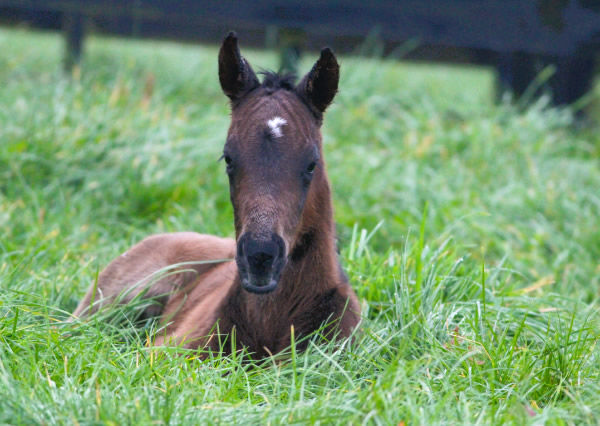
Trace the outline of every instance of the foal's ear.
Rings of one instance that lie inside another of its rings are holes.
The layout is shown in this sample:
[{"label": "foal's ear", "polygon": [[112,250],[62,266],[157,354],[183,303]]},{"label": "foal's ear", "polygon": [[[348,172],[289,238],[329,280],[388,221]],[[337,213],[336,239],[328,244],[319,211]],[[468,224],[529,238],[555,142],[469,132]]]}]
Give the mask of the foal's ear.
[{"label": "foal's ear", "polygon": [[339,78],[339,65],[332,51],[328,48],[324,48],[321,52],[319,60],[315,64],[309,73],[301,80],[296,89],[299,94],[304,97],[315,110],[319,113],[323,113],[333,99],[337,91]]},{"label": "foal's ear", "polygon": [[259,85],[259,82],[254,72],[246,59],[241,56],[237,42],[237,36],[234,32],[230,32],[223,42],[219,52],[218,62],[219,64],[219,79],[223,92],[234,102],[239,99],[246,93]]}]

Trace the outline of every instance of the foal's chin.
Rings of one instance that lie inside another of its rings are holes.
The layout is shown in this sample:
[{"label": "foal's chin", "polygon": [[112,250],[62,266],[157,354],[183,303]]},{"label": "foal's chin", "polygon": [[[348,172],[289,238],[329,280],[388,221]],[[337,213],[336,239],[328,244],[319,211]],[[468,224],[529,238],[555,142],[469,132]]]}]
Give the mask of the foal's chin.
[{"label": "foal's chin", "polygon": [[246,268],[238,268],[240,280],[242,288],[250,293],[257,294],[265,294],[273,292],[277,287],[280,280],[281,272],[281,268],[277,268],[264,274],[256,275],[244,269]]}]

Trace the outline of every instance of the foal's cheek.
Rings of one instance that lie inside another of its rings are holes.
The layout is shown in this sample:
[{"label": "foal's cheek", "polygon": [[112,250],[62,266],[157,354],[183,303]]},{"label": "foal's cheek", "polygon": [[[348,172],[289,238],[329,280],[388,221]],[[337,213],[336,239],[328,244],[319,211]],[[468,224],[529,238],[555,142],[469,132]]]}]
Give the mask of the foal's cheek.
[{"label": "foal's cheek", "polygon": [[235,188],[230,177],[230,201],[233,209],[234,223],[236,234],[239,235],[241,230],[242,225],[240,219],[240,210],[238,206],[237,198]]},{"label": "foal's cheek", "polygon": [[239,210],[239,198],[238,194],[240,194],[239,183],[239,177],[233,174],[228,175],[230,201],[233,207],[235,213],[235,211]]},{"label": "foal's cheek", "polygon": [[282,215],[285,219],[282,224],[282,228],[284,233],[284,240],[286,243],[286,249],[288,249],[295,244],[293,244],[296,237],[302,226],[302,218],[306,204],[306,193],[300,193],[298,197],[288,204],[288,211],[286,215]]}]

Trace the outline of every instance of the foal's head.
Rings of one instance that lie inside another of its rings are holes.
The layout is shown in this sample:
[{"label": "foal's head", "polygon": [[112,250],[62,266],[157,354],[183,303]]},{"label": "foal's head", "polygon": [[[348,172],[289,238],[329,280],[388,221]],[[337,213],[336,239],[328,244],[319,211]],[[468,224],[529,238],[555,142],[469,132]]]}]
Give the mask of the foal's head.
[{"label": "foal's head", "polygon": [[223,91],[231,100],[232,118],[223,155],[230,184],[230,195],[234,211],[237,242],[237,263],[242,286],[252,293],[267,293],[275,289],[290,255],[308,230],[307,217],[315,217],[315,210],[328,207],[319,205],[319,191],[329,191],[322,157],[320,127],[323,113],[332,100],[337,90],[339,75],[339,66],[332,52],[325,48],[310,72],[296,86],[290,78],[267,73],[261,84],[249,64],[241,55],[235,33],[230,33],[224,41],[219,52],[219,78]]}]

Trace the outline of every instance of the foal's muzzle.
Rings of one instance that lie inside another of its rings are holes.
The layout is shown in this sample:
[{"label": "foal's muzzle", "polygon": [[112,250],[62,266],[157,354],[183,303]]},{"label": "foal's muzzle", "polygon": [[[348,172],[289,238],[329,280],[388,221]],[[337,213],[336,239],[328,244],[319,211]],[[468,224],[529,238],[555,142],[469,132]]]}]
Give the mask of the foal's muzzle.
[{"label": "foal's muzzle", "polygon": [[242,287],[250,292],[259,294],[273,291],[276,287],[280,278],[282,270],[286,260],[284,240],[276,234],[271,234],[270,238],[256,238],[249,233],[244,233],[238,241],[236,261],[241,281]]}]

